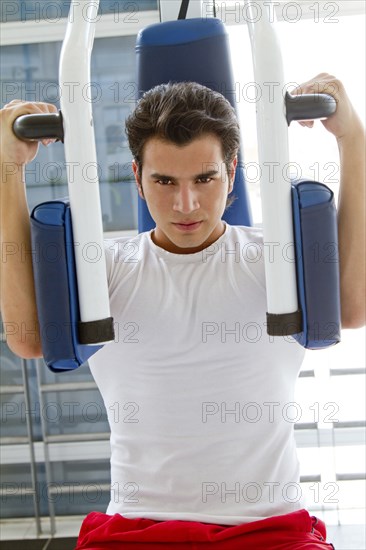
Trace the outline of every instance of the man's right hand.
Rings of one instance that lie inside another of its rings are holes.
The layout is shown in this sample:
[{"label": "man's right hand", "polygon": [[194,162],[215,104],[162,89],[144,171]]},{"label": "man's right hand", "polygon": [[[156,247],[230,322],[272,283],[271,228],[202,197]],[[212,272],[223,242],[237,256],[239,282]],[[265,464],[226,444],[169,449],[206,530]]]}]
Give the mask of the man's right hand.
[{"label": "man's right hand", "polygon": [[[24,165],[32,161],[37,154],[39,143],[35,141],[24,141],[17,138],[13,131],[13,124],[16,118],[22,115],[33,114],[57,113],[57,108],[51,104],[39,102],[27,102],[19,100],[14,100],[3,107],[0,111],[0,124],[1,152],[1,162],[13,163],[18,166]],[[42,140],[42,142],[45,146],[55,140]]]}]

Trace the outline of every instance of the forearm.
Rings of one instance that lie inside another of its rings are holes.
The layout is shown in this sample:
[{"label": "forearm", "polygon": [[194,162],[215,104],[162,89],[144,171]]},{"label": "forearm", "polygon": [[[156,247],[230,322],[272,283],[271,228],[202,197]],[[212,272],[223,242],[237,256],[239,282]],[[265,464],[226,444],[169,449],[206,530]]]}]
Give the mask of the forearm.
[{"label": "forearm", "polygon": [[42,355],[39,332],[33,277],[29,215],[21,167],[18,167],[15,174],[6,176],[6,181],[2,181],[0,190],[1,196],[0,222],[1,226],[1,260],[0,269],[1,313],[8,345],[15,354],[25,358],[38,357]]},{"label": "forearm", "polygon": [[366,244],[365,239],[365,205],[366,201],[365,190],[365,133],[362,125],[358,120],[353,133],[338,140],[341,165],[341,181],[338,208],[338,222],[340,266],[341,302],[342,324],[343,328],[357,328],[363,326],[366,321],[365,290],[365,282],[366,278],[365,265]]}]

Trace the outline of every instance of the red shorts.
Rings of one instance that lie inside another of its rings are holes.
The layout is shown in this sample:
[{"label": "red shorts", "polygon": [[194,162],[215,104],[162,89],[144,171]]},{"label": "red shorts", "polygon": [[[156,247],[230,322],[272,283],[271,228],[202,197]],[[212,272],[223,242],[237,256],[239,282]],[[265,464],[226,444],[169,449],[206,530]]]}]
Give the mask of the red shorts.
[{"label": "red shorts", "polygon": [[334,549],[333,545],[326,542],[326,531],[324,523],[315,517],[311,517],[305,509],[293,513],[235,526],[226,526],[196,522],[172,520],[168,521],[156,521],[148,519],[128,519],[118,514],[111,516],[96,512],[91,513],[85,518],[80,531],[76,550],[156,550],[160,549],[171,550],[278,550],[317,550]]}]

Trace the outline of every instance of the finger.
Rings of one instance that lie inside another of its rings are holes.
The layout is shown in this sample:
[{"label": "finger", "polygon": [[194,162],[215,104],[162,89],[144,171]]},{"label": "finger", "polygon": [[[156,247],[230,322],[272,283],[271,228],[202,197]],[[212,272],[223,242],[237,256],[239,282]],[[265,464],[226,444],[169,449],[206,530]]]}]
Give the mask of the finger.
[{"label": "finger", "polygon": [[51,144],[56,142],[56,139],[50,138],[45,139],[41,140],[42,144],[45,146],[47,146]]},{"label": "finger", "polygon": [[333,74],[322,72],[317,75],[311,79],[301,84],[295,88],[290,92],[292,95],[296,95],[308,93],[327,93],[335,97],[338,93],[341,85],[339,81]]},{"label": "finger", "polygon": [[14,110],[18,111],[22,110],[26,114],[49,113],[57,112],[57,107],[53,104],[42,102],[31,102],[20,100],[13,100],[7,104],[2,108],[5,110]]},{"label": "finger", "polygon": [[316,76],[315,76],[313,80],[315,81],[318,80],[335,80],[336,78],[335,76],[329,73],[323,72],[325,73],[320,73]]},{"label": "finger", "polygon": [[312,128],[314,125],[314,121],[298,121],[299,124],[304,127]]},{"label": "finger", "polygon": [[17,100],[13,100],[3,106],[3,109],[13,109],[15,106],[20,105],[25,103],[24,101],[15,99]]},{"label": "finger", "polygon": [[303,85],[300,85],[289,91],[290,94],[293,95],[298,95],[303,94]]},{"label": "finger", "polygon": [[41,102],[25,102],[27,103],[23,103],[23,104],[26,108],[31,110],[38,113],[48,113],[57,112],[57,109],[55,105],[49,103]]},{"label": "finger", "polygon": [[290,91],[291,95],[300,95],[309,94],[314,92],[314,84],[309,82],[307,82],[297,86],[297,87]]},{"label": "finger", "polygon": [[59,112],[56,106],[52,104],[48,103],[40,102],[41,103],[37,103],[37,105],[41,110],[42,112],[49,113]]}]

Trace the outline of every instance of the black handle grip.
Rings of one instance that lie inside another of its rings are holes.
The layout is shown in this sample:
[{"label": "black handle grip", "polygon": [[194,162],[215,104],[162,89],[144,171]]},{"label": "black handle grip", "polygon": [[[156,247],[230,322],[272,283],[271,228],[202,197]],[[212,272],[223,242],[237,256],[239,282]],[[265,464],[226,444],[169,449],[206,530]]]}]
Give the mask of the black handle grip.
[{"label": "black handle grip", "polygon": [[310,94],[298,95],[292,96],[287,91],[285,97],[286,113],[286,117],[288,125],[294,120],[310,120],[327,118],[335,112],[337,107],[336,100],[330,94]]},{"label": "black handle grip", "polygon": [[64,133],[61,110],[59,113],[22,115],[15,120],[13,124],[13,131],[18,138],[27,141],[36,141],[44,139],[56,139],[64,142]]}]

